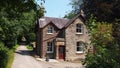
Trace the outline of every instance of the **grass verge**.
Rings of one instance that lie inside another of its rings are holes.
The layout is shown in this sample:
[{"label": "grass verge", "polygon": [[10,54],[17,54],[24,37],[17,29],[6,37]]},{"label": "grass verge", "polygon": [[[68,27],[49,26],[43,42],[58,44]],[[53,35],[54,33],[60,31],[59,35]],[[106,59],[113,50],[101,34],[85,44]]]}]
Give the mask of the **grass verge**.
[{"label": "grass verge", "polygon": [[9,59],[7,63],[6,68],[11,68],[14,58],[14,51],[12,50],[9,51],[9,55],[8,59]]},{"label": "grass verge", "polygon": [[9,53],[8,59],[9,59],[7,63],[6,68],[11,68],[14,58],[14,53],[15,51],[19,45],[17,44],[12,48],[14,49],[9,50],[8,55]]}]

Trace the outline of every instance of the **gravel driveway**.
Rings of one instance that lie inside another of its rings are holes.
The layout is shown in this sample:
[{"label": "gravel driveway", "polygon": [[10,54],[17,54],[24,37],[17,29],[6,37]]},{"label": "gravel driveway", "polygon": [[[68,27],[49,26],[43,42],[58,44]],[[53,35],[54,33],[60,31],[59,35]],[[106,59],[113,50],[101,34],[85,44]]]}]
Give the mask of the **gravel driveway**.
[{"label": "gravel driveway", "polygon": [[15,55],[14,60],[12,66],[12,68],[84,68],[80,63],[76,63],[64,62],[58,62],[60,61],[53,63],[55,62],[53,62],[39,61],[35,60],[35,58],[31,56],[30,55],[30,50],[27,49],[25,45],[20,45],[17,49],[14,55]]},{"label": "gravel driveway", "polygon": [[45,62],[40,62],[36,60],[34,60],[36,59],[31,56],[30,56],[29,52],[30,54],[30,50],[27,50],[26,46],[22,45],[20,45],[17,49],[14,55],[15,55],[14,58],[13,65],[12,63],[12,68],[53,68],[54,66],[49,64],[43,63]]}]

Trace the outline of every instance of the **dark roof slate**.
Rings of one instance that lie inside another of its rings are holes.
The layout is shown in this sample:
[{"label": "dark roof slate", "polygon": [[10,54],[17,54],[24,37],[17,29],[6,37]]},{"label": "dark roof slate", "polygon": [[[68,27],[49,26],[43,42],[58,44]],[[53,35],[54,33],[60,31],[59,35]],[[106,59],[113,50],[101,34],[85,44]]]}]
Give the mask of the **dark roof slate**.
[{"label": "dark roof slate", "polygon": [[69,19],[66,19],[62,18],[64,19],[58,18],[48,17],[45,17],[41,18],[37,21],[39,21],[39,28],[43,28],[50,23],[52,23],[57,27],[60,29],[61,29],[68,23]]},{"label": "dark roof slate", "polygon": [[70,24],[74,22],[74,19],[75,21],[78,17],[79,19],[80,17],[81,21],[85,22],[86,18],[85,20],[85,17],[80,14],[77,14],[75,17],[70,20],[69,19],[61,18],[47,17],[43,17],[38,20],[39,26],[39,28],[43,28],[50,23],[54,24],[57,28],[62,29],[63,28],[67,28]]}]

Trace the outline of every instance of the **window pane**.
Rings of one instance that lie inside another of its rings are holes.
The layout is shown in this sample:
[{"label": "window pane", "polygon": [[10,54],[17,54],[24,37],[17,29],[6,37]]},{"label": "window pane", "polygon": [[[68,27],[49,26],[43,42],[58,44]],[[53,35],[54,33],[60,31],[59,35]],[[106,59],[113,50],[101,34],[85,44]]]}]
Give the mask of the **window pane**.
[{"label": "window pane", "polygon": [[47,45],[47,52],[53,52],[53,42],[48,42]]},{"label": "window pane", "polygon": [[77,51],[83,51],[84,50],[84,46],[82,42],[77,42]]},{"label": "window pane", "polygon": [[77,24],[76,27],[76,32],[81,33],[83,32],[83,25],[81,24]]},{"label": "window pane", "polygon": [[47,33],[53,33],[54,29],[52,26],[48,26]]}]

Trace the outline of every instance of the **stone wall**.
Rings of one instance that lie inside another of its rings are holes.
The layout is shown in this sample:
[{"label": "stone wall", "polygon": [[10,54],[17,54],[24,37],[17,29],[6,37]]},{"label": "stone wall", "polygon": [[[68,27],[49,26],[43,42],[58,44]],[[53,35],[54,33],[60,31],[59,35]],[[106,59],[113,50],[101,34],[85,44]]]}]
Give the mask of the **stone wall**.
[{"label": "stone wall", "polygon": [[[55,42],[56,36],[57,36],[59,32],[58,28],[53,25],[54,24],[50,24],[48,25],[44,28],[43,29],[43,36],[42,34],[43,40],[42,41],[43,43],[42,48],[43,46],[42,50],[43,48],[42,52],[43,50],[42,54],[42,58],[45,58],[46,57],[47,47],[47,42],[49,42],[53,41],[54,43],[54,50],[53,48],[54,52],[52,53],[50,53],[48,54],[50,58],[55,58],[55,51],[56,53],[55,48]],[[47,34],[47,27],[50,25],[54,27],[54,31],[53,34]]]},{"label": "stone wall", "polygon": [[[47,46],[47,42],[49,42],[53,41],[54,43],[54,52],[52,53],[47,54],[51,57],[49,58],[56,58],[56,51],[57,53],[55,43],[56,42],[55,39],[58,38],[65,38],[65,50],[66,48],[65,52],[66,50],[65,58],[66,60],[71,61],[78,59],[83,59],[85,58],[85,52],[87,52],[87,48],[84,52],[84,53],[77,53],[76,48],[76,42],[81,41],[85,43],[90,43],[88,33],[85,25],[78,17],[76,20],[65,29],[60,30],[55,26],[52,24],[50,24],[46,26],[40,30],[38,32],[37,37],[40,39],[37,39],[37,42],[40,42],[36,44],[38,45],[37,48],[38,53],[40,53],[41,58],[46,58]],[[79,23],[83,24],[84,29],[83,34],[77,34],[76,31],[76,24],[77,24]],[[54,33],[52,34],[47,34],[47,27],[50,25],[54,27]]]},{"label": "stone wall", "polygon": [[[84,23],[83,23],[78,17],[75,21],[66,28],[65,33],[66,47],[66,60],[71,61],[75,60],[79,58],[83,58],[84,60],[85,56],[85,54],[86,50],[84,53],[77,53],[76,48],[76,43],[77,41],[81,41],[85,43],[88,43],[89,41],[89,39],[86,27]],[[83,34],[77,34],[76,31],[76,24],[79,23],[83,24],[84,28],[84,30]]]}]

